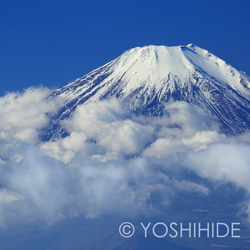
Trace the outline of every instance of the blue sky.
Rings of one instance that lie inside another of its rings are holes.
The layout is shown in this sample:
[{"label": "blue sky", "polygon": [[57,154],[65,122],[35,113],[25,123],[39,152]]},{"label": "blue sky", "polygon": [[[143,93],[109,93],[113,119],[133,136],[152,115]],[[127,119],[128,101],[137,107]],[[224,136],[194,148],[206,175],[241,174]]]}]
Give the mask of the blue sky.
[{"label": "blue sky", "polygon": [[192,43],[208,50],[226,61],[233,66],[250,74],[250,20],[249,16],[250,0],[182,0],[162,1],[158,0],[150,1],[131,0],[121,1],[105,1],[91,0],[81,1],[53,0],[33,1],[0,0],[0,75],[1,79],[0,94],[2,95],[7,91],[21,90],[30,86],[46,86],[52,88],[61,87],[68,83],[115,58],[128,49],[138,46],[142,46],[151,44],[172,46]]}]

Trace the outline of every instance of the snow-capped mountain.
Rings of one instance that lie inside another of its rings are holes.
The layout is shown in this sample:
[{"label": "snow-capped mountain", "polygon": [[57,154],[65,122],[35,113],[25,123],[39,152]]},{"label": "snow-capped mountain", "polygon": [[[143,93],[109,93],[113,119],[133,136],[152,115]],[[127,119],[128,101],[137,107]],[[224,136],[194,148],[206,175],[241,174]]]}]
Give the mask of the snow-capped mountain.
[{"label": "snow-capped mountain", "polygon": [[[172,47],[160,46],[153,46],[137,47],[127,51],[117,58],[97,69],[54,92],[52,96],[61,96],[64,100],[64,107],[62,107],[56,118],[57,121],[68,118],[77,105],[90,102],[96,102],[114,97],[119,98],[126,109],[139,114],[158,116],[163,115],[164,108],[164,104],[170,100],[188,102],[203,109],[215,119],[221,123],[225,133],[238,134],[250,129],[250,78],[244,73],[239,71],[211,53],[194,45],[191,44],[186,46],[176,46]],[[58,123],[56,121],[53,126]]]}]

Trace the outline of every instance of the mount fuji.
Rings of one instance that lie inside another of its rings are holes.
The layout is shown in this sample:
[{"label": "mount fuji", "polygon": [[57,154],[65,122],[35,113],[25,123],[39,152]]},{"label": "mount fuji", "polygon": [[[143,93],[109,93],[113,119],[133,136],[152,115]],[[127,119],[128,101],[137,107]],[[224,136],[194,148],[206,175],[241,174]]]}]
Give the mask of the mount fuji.
[{"label": "mount fuji", "polygon": [[[249,183],[250,165],[250,108],[250,78],[211,53],[192,44],[185,46],[150,46],[133,48],[112,61],[69,84],[53,92],[46,88],[31,88],[22,93],[11,93],[0,99],[0,184],[0,249],[117,249],[222,249],[249,249],[250,236],[250,187]],[[219,226],[223,226],[219,235]]]},{"label": "mount fuji", "polygon": [[250,128],[250,77],[243,72],[239,71],[208,51],[191,44],[184,46],[175,46],[171,47],[161,46],[153,46],[137,47],[129,50],[110,62],[67,85],[53,92],[52,97],[60,96],[64,99],[64,104],[56,115],[46,133],[48,138],[51,138],[54,134],[63,133],[59,125],[60,121],[69,118],[78,105],[91,102],[97,102],[115,97],[120,100],[124,108],[136,114],[140,114],[150,116],[157,116],[168,115],[164,110],[164,104],[170,101],[184,101],[202,109],[206,113],[214,120],[219,122],[223,133],[234,135],[240,134],[246,131]]}]

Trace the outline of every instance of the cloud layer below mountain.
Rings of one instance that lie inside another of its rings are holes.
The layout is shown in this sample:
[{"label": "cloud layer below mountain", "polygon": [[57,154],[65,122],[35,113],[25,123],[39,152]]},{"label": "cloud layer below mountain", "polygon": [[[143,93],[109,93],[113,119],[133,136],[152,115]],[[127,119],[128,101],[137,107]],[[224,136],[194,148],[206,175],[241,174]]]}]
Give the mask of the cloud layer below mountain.
[{"label": "cloud layer below mountain", "polygon": [[[49,141],[39,141],[39,131],[48,125],[51,114],[56,113],[63,100],[47,98],[51,92],[47,89],[28,89],[22,93],[12,93],[0,98],[0,226],[6,226],[18,223],[29,223],[42,221],[51,224],[63,219],[80,215],[93,218],[105,214],[124,214],[129,213],[138,214],[145,213],[151,214],[164,212],[175,196],[181,193],[194,194],[198,197],[208,197],[211,192],[211,185],[215,188],[228,183],[245,193],[245,199],[243,203],[244,213],[250,215],[250,185],[248,179],[250,175],[250,134],[246,134],[236,137],[229,137],[221,133],[218,124],[212,120],[200,110],[184,102],[172,102],[166,105],[165,109],[168,116],[156,117],[135,116],[122,109],[118,100],[113,99],[109,101],[79,105],[71,117],[61,123],[70,136]],[[190,172],[199,177],[194,180],[185,175]]]}]

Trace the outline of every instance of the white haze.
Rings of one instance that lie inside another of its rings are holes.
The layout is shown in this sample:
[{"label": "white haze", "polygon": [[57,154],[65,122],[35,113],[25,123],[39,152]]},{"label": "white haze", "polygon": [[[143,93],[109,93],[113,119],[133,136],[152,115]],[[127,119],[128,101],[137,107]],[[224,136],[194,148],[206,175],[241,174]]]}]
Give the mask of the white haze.
[{"label": "white haze", "polygon": [[[93,218],[105,214],[125,214],[129,211],[135,214],[146,213],[160,213],[167,208],[175,194],[182,193],[192,193],[205,197],[210,195],[210,188],[203,183],[198,183],[188,180],[182,172],[188,170],[214,184],[230,183],[250,194],[250,187],[248,179],[250,175],[250,144],[250,136],[247,134],[232,138],[226,136],[220,132],[219,125],[214,122],[201,111],[184,102],[171,102],[166,105],[165,109],[168,116],[160,117],[148,117],[131,115],[120,107],[119,100],[113,99],[105,102],[93,103],[78,106],[72,117],[61,123],[70,136],[46,142],[39,141],[39,131],[49,124],[49,114],[55,113],[61,104],[61,100],[47,98],[50,92],[48,89],[29,89],[22,93],[12,93],[0,98],[0,226],[6,226],[18,223],[28,223],[42,221],[52,224],[62,219],[82,215]],[[244,205],[244,212],[250,216],[250,203],[246,198]]]}]

